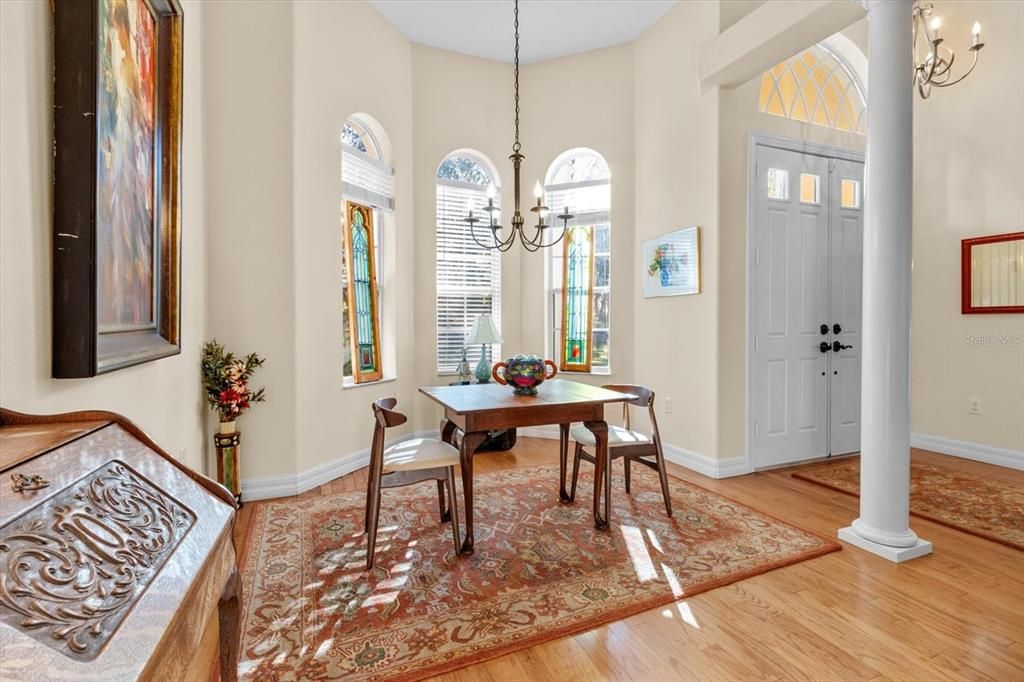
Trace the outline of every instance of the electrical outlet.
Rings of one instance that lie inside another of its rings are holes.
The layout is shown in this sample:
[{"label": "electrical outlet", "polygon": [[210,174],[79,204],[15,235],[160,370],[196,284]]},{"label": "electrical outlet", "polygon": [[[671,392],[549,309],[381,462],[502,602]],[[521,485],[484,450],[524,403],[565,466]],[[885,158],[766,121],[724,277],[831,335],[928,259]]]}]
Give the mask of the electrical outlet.
[{"label": "electrical outlet", "polygon": [[981,402],[979,398],[969,398],[968,403],[968,408],[969,414],[974,415],[981,415]]},{"label": "electrical outlet", "polygon": [[672,399],[673,398],[669,397],[664,399],[665,414],[672,414]]}]

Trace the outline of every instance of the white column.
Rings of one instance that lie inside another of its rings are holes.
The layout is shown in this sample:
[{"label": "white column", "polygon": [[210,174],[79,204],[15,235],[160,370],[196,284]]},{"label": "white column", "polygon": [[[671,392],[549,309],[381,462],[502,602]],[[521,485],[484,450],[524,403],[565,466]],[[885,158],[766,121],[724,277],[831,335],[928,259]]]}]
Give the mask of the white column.
[{"label": "white column", "polygon": [[860,517],[838,532],[842,540],[897,562],[931,553],[931,544],[918,538],[909,526],[910,447],[909,396],[913,134],[912,0],[867,0],[869,31],[869,79],[867,149],[866,154],[863,289],[863,345],[862,356]]}]

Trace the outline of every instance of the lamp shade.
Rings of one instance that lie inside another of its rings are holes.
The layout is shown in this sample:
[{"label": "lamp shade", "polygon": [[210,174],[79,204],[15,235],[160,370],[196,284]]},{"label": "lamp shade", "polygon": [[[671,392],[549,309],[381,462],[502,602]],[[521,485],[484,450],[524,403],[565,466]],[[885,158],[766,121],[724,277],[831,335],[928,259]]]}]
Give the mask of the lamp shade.
[{"label": "lamp shade", "polygon": [[480,344],[491,344],[495,343],[500,344],[504,342],[490,314],[481,314],[476,320],[473,328],[466,342],[471,345]]}]

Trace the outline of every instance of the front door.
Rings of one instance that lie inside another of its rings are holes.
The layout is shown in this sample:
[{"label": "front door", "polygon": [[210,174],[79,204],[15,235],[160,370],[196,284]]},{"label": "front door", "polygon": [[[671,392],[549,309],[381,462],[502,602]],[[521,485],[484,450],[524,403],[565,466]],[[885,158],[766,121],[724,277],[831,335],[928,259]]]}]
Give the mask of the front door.
[{"label": "front door", "polygon": [[[860,204],[862,163],[759,145],[756,153],[751,318],[752,455],[754,467],[763,468],[859,449],[859,354],[862,215]],[[853,189],[856,202],[849,200]]]}]

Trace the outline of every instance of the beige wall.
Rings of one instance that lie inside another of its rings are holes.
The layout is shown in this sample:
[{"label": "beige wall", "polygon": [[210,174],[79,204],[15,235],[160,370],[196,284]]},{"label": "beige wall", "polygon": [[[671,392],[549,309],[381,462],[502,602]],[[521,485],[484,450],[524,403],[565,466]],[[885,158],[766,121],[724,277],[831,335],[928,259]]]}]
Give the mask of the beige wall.
[{"label": "beige wall", "polygon": [[199,349],[205,335],[207,294],[204,147],[202,13],[197,3],[185,1],[182,167],[182,229],[181,354],[90,379],[58,380],[50,378],[51,340],[52,110],[52,20],[49,2],[0,2],[0,295],[0,405],[37,414],[86,409],[107,409],[127,415],[167,450],[191,466],[203,469],[203,452],[209,437],[204,430],[205,409],[199,388]]},{"label": "beige wall", "polygon": [[[1020,70],[1024,60],[1024,4],[1017,2],[942,2],[943,32],[952,47],[964,51],[973,21],[981,21],[985,46],[975,72],[966,81],[946,90],[935,90],[928,100],[914,99],[914,209],[911,385],[912,389],[911,428],[915,432],[1020,451],[1024,449],[1024,315],[962,315],[960,311],[960,239],[1024,230],[1024,79]],[[981,415],[968,414],[968,399],[981,400]]]},{"label": "beige wall", "polygon": [[[717,35],[718,7],[713,3],[680,3],[634,43],[635,113],[635,168],[636,250],[642,240],[694,224],[701,227],[701,265],[702,291],[700,295],[643,299],[639,272],[634,269],[632,298],[635,306],[635,380],[653,389],[659,396],[659,424],[663,439],[675,446],[713,458],[716,454],[718,332],[717,319],[720,292],[719,253],[720,238],[717,211],[717,188],[719,104],[716,92],[701,96],[698,85],[698,48]],[[665,413],[667,397],[673,400],[673,413]]]}]

